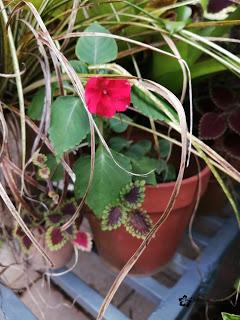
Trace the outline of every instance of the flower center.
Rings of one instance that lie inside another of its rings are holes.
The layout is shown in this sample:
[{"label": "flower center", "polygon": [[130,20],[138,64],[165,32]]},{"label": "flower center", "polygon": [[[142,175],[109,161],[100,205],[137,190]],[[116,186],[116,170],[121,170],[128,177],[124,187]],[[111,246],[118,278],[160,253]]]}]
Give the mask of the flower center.
[{"label": "flower center", "polygon": [[105,89],[102,90],[103,95],[107,95],[108,93],[109,92]]}]

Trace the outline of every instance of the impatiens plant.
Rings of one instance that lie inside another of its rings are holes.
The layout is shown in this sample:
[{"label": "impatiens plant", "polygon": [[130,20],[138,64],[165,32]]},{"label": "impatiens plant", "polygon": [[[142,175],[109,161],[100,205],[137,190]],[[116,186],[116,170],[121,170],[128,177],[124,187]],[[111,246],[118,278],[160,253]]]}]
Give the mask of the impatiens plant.
[{"label": "impatiens plant", "polygon": [[199,124],[199,135],[201,139],[211,141],[214,143],[213,147],[221,153],[231,161],[240,161],[240,149],[239,145],[240,131],[240,84],[238,79],[224,75],[221,77],[214,77],[210,82],[208,91],[201,97],[196,100],[196,107],[199,113],[202,115]]}]

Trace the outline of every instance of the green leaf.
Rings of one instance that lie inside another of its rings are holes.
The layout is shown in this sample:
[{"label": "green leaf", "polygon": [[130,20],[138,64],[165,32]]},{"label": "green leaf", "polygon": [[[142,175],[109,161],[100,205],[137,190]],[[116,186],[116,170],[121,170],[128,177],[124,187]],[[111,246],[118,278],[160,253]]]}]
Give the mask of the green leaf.
[{"label": "green leaf", "polygon": [[82,101],[78,97],[68,96],[64,96],[56,99],[52,105],[51,122],[49,133],[50,139],[56,153],[57,160],[59,160],[63,154],[65,152],[73,148],[81,142],[86,136],[89,132],[89,122],[87,114],[85,110]]},{"label": "green leaf", "polygon": [[139,174],[144,174],[149,173],[147,176],[142,176],[141,178],[146,181],[147,184],[155,185],[157,183],[155,173],[154,171],[150,173],[149,174],[150,171],[155,170],[158,164],[158,160],[153,158],[145,157],[141,158],[143,159],[137,160],[132,160],[132,169],[134,173]]},{"label": "green leaf", "polygon": [[[118,51],[117,43],[116,43],[115,39],[111,38],[95,36],[83,36],[78,39],[76,47],[76,56],[82,61],[89,64],[100,64],[107,63],[116,59]],[[96,22],[95,22],[83,31],[88,32],[93,32],[104,33],[111,34],[108,30]]]},{"label": "green leaf", "polygon": [[152,144],[150,140],[141,140],[135,143],[131,146],[130,145],[129,151],[125,154],[130,157],[139,159],[140,158],[147,154],[151,149],[152,148]]},{"label": "green leaf", "polygon": [[57,161],[53,154],[48,154],[47,157],[46,165],[50,170],[50,176],[52,181],[59,181],[63,179],[64,175],[64,171],[63,167],[61,163],[57,163]]},{"label": "green leaf", "polygon": [[157,120],[165,121],[168,119],[166,115],[162,112],[160,110],[156,104],[144,93],[138,88],[135,86],[133,86],[131,92],[131,100],[134,107],[145,115],[152,118],[152,119]]},{"label": "green leaf", "polygon": [[192,14],[192,9],[190,7],[186,6],[182,6],[178,8],[176,8],[177,18],[178,21],[188,21],[189,17],[190,18]]},{"label": "green leaf", "polygon": [[115,118],[110,119],[109,122],[110,127],[113,131],[117,133],[121,133],[125,131],[128,127],[128,124],[127,124],[121,120],[125,120],[131,122],[133,120],[124,114],[116,114]]},{"label": "green leaf", "polygon": [[167,19],[163,19],[162,22],[164,23],[166,30],[167,30],[172,34],[182,30],[186,25],[186,22],[184,21],[172,21]]},{"label": "green leaf", "polygon": [[160,139],[159,144],[159,146],[161,158],[166,158],[169,154],[171,146],[171,144],[168,140],[164,139]]},{"label": "green leaf", "polygon": [[33,120],[41,121],[41,118],[43,110],[45,94],[45,87],[42,87],[37,91],[33,97],[32,101],[27,111],[28,116]]},{"label": "green leaf", "polygon": [[240,292],[240,278],[238,278],[235,283],[234,286],[234,287],[239,294]]},{"label": "green leaf", "polygon": [[119,136],[115,137],[114,137],[110,139],[109,144],[111,148],[112,149],[117,152],[121,152],[125,149],[128,149],[130,145],[133,142],[131,141],[130,141],[121,137],[117,137]]},{"label": "green leaf", "polygon": [[80,73],[86,74],[88,73],[88,69],[87,66],[80,61],[78,60],[70,60],[69,62],[71,66],[72,66],[75,71],[75,72]]},{"label": "green leaf", "polygon": [[223,320],[240,320],[240,316],[239,315],[235,315],[223,312],[221,313]]},{"label": "green leaf", "polygon": [[[94,174],[91,188],[87,196],[86,201],[87,205],[92,209],[96,216],[101,217],[106,206],[112,203],[116,202],[123,187],[131,181],[131,175],[127,173],[116,165],[111,157],[101,145],[96,152]],[[83,156],[77,161],[74,167],[74,171],[76,175],[76,179],[74,191],[77,199],[83,196],[86,190],[90,173],[90,156]],[[130,160],[120,154],[113,151],[111,152],[116,162],[122,167],[129,171],[131,170]]]}]

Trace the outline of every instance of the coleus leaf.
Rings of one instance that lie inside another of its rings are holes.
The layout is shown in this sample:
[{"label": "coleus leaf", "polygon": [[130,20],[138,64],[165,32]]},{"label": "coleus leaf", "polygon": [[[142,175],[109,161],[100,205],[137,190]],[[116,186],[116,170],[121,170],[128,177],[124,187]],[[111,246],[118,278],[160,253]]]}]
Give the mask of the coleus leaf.
[{"label": "coleus leaf", "polygon": [[212,112],[203,115],[200,121],[199,126],[199,137],[204,140],[214,140],[222,136],[227,128],[227,124],[224,116],[223,115]]},{"label": "coleus leaf", "polygon": [[225,111],[231,110],[234,106],[236,102],[236,98],[233,91],[229,89],[225,86],[215,86],[211,85],[210,88],[210,95],[212,100],[217,107],[222,110]]},{"label": "coleus leaf", "polygon": [[32,246],[32,242],[28,236],[25,233],[20,226],[17,226],[14,231],[14,234],[15,236],[18,240],[21,248],[24,253],[29,253],[30,250]]},{"label": "coleus leaf", "polygon": [[200,114],[204,114],[210,112],[212,112],[216,110],[216,106],[215,105],[209,97],[201,97],[194,100],[194,105],[196,109]]},{"label": "coleus leaf", "polygon": [[71,240],[75,239],[77,234],[77,228],[75,224],[72,224],[64,231],[68,239]]},{"label": "coleus leaf", "polygon": [[146,212],[146,211],[143,210],[139,208],[138,209],[132,210],[129,214],[126,220],[125,225],[126,230],[133,236],[138,238],[140,239],[144,239],[149,232],[153,226],[152,220]]},{"label": "coleus leaf", "polygon": [[77,248],[82,251],[90,252],[92,249],[92,238],[91,234],[87,232],[86,232],[81,231],[77,232],[75,239],[72,242],[76,248]]},{"label": "coleus leaf", "polygon": [[106,230],[110,231],[118,228],[122,224],[123,224],[126,218],[126,210],[120,204],[117,204],[113,205],[108,205],[104,210],[102,215],[101,228],[104,232]]},{"label": "coleus leaf", "polygon": [[61,213],[54,212],[50,212],[52,213],[46,215],[45,218],[47,227],[48,226],[58,225],[60,224],[62,220],[62,216]]},{"label": "coleus leaf", "polygon": [[228,133],[224,138],[224,150],[229,156],[234,158],[236,159],[240,159],[240,150],[239,135],[235,133]]},{"label": "coleus leaf", "polygon": [[120,193],[120,197],[121,201],[124,206],[124,207],[134,209],[140,207],[144,199],[145,193],[145,181],[143,180],[137,180],[137,181],[129,183],[128,185],[124,187]]},{"label": "coleus leaf", "polygon": [[64,231],[61,231],[61,229],[57,227],[51,226],[51,227],[47,229],[45,236],[45,240],[48,247],[51,251],[55,251],[59,250],[65,245],[68,240],[68,239]]},{"label": "coleus leaf", "polygon": [[64,202],[60,209],[61,212],[63,216],[71,216],[76,212],[77,208],[77,204],[75,200],[73,199],[71,199],[69,200],[65,202]]},{"label": "coleus leaf", "polygon": [[240,110],[239,110],[232,112],[228,119],[228,124],[231,129],[236,133],[240,135]]}]

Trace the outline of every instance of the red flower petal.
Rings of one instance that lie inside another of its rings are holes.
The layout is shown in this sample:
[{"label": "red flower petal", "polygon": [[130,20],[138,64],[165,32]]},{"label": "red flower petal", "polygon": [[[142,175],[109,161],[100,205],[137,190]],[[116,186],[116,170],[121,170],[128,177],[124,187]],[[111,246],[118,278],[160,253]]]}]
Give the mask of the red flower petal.
[{"label": "red flower petal", "polygon": [[88,108],[91,113],[110,118],[114,116],[116,112],[122,111],[121,112],[125,111],[128,107],[131,101],[131,88],[130,84],[127,80],[119,79],[110,79],[103,77],[93,77],[88,80],[85,89],[85,95],[86,103]]},{"label": "red flower petal", "polygon": [[227,127],[225,117],[216,113],[212,112],[204,114],[200,120],[199,127],[199,135],[201,139],[208,140],[214,140],[222,136],[225,131]]},{"label": "red flower petal", "polygon": [[77,237],[73,240],[73,244],[80,250],[90,252],[92,248],[92,239],[91,235],[87,232],[83,232],[79,231],[76,236]]},{"label": "red flower petal", "polygon": [[234,112],[229,116],[228,121],[229,127],[235,132],[240,135],[240,112],[239,110]]}]

